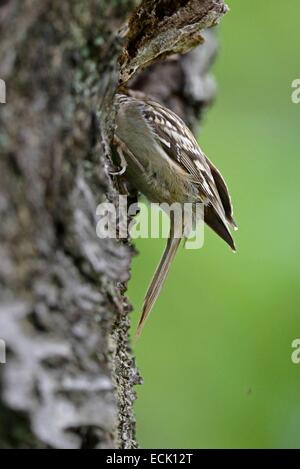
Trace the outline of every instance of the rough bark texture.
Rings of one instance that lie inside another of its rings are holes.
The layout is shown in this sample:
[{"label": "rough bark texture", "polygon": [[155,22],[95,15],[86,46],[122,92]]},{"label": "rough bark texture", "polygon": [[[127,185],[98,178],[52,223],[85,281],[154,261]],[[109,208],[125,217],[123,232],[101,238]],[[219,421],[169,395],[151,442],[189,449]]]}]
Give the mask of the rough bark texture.
[{"label": "rough bark texture", "polygon": [[[73,0],[67,1],[11,0],[0,3],[0,78],[7,82],[7,104],[0,104],[0,295],[0,336],[7,344],[7,363],[0,366],[0,448],[136,448],[133,410],[134,388],[141,380],[135,365],[128,339],[130,305],[124,295],[134,251],[129,241],[101,240],[96,237],[96,206],[106,198],[117,203],[117,193],[105,167],[110,157],[110,142],[114,126],[113,95],[118,84],[126,82],[147,65],[176,52],[185,52],[199,41],[199,30],[214,24],[225,11],[223,0],[144,0],[121,31],[117,32],[136,2],[132,0]],[[204,43],[192,53],[153,66],[134,78],[133,87],[151,94],[174,109],[192,125],[205,104],[210,102],[214,92],[214,85],[207,72],[215,52],[215,40],[209,31]]]}]

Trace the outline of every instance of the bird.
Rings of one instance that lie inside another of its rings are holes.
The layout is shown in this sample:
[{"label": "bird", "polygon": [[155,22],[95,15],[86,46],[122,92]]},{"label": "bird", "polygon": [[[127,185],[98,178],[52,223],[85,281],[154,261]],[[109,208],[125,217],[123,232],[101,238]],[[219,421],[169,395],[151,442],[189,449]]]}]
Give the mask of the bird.
[{"label": "bird", "polygon": [[[229,245],[235,253],[236,249],[230,229],[237,230],[237,226],[233,217],[233,209],[230,195],[225,181],[220,172],[202,151],[194,135],[181,118],[172,111],[144,94],[136,94],[127,90],[117,92],[115,96],[116,118],[116,126],[113,144],[120,158],[121,164],[121,169],[117,174],[123,174],[132,186],[141,193],[151,202],[161,204],[165,203],[169,204],[178,203],[182,206],[186,203],[202,203],[204,207],[204,222]],[[145,295],[141,316],[138,323],[136,335],[139,336],[164,284],[173,260],[184,235],[184,227],[177,224],[175,214],[170,211],[170,230],[165,249]]]}]

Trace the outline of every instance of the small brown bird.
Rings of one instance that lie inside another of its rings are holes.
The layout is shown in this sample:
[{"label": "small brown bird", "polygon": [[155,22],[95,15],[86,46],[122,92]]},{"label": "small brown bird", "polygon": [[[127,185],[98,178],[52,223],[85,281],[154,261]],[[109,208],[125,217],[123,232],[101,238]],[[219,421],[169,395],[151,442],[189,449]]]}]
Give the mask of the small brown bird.
[{"label": "small brown bird", "polygon": [[[207,225],[212,229],[235,251],[235,246],[229,227],[237,229],[233,216],[232,204],[226,184],[222,176],[215,166],[211,163],[202,151],[193,135],[186,125],[176,114],[159,104],[145,97],[133,97],[124,93],[116,95],[117,116],[116,121],[115,144],[123,166],[121,173],[126,172],[126,177],[135,188],[146,196],[150,202],[172,204],[176,202],[180,204],[189,203],[204,203],[204,219]],[[170,215],[170,233],[165,250],[145,296],[142,313],[137,330],[138,336],[160,292],[181,241],[184,227],[176,225],[175,217]]]}]

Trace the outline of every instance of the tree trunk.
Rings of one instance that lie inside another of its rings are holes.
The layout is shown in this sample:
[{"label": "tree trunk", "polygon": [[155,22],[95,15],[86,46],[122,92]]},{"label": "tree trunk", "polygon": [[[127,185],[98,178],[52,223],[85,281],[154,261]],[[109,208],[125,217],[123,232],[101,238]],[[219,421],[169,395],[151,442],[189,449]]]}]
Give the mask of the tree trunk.
[{"label": "tree trunk", "polygon": [[70,1],[6,0],[0,4],[0,78],[6,82],[6,104],[0,104],[0,295],[0,338],[6,344],[6,364],[0,364],[0,448],[135,448],[135,422],[132,407],[135,397],[134,386],[142,381],[135,366],[128,339],[130,306],[125,296],[130,264],[134,251],[129,240],[99,239],[96,234],[96,206],[107,198],[117,204],[117,191],[106,169],[110,156],[110,144],[114,128],[113,95],[118,85],[130,82],[132,87],[149,93],[172,108],[193,126],[203,107],[212,100],[215,85],[207,73],[216,49],[215,39],[211,31],[204,32],[206,41],[187,55],[175,57],[202,42],[201,29],[214,25],[226,9],[222,0],[144,0],[124,26],[128,14],[133,11],[135,0],[74,0]]}]

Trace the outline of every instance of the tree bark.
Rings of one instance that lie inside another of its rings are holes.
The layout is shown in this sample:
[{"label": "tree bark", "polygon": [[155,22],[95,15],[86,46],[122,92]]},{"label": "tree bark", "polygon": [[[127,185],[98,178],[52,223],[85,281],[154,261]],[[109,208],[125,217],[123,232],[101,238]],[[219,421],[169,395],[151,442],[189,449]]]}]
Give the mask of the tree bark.
[{"label": "tree bark", "polygon": [[[70,1],[6,0],[0,4],[0,78],[6,81],[6,104],[0,104],[0,295],[0,338],[6,342],[6,364],[0,365],[0,448],[135,448],[135,420],[132,408],[135,397],[134,386],[142,382],[129,345],[130,306],[125,296],[131,260],[135,252],[129,240],[99,239],[96,234],[96,206],[107,198],[117,204],[117,191],[106,169],[110,156],[110,144],[114,129],[113,96],[118,85],[130,83],[133,88],[145,91],[175,110],[191,125],[195,125],[200,113],[213,97],[214,83],[208,72],[217,47],[211,30],[204,33],[205,42],[200,33],[204,28],[214,25],[226,10],[222,0],[146,0],[134,11],[135,0],[74,0]],[[184,56],[178,56],[200,43],[199,47]],[[132,11],[129,22],[123,23]]]}]

